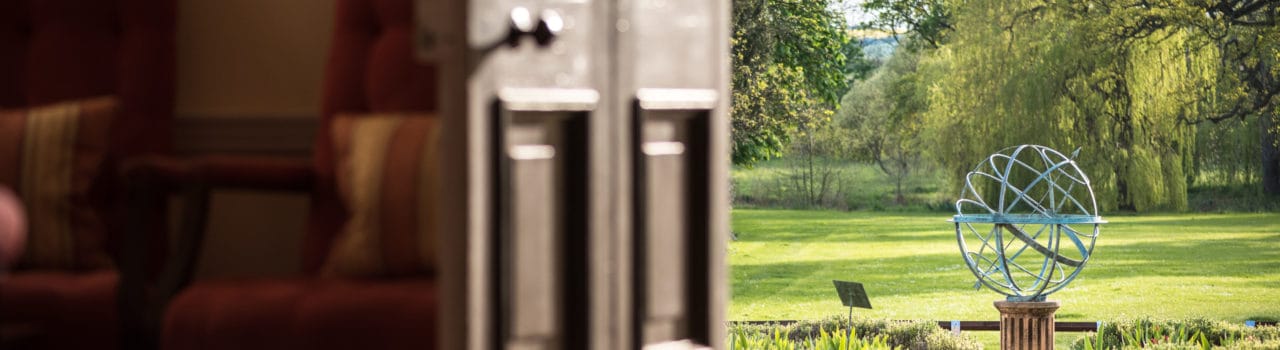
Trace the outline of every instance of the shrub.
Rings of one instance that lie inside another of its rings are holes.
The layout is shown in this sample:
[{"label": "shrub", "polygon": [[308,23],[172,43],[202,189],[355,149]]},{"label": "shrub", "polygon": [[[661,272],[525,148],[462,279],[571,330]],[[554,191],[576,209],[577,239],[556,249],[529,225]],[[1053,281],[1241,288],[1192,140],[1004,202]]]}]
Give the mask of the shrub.
[{"label": "shrub", "polygon": [[[878,319],[855,318],[852,323],[855,340],[871,345],[870,349],[880,349],[874,345],[882,340],[888,349],[967,350],[983,348],[980,343],[963,335],[956,336],[941,328],[935,323],[923,321],[893,321]],[[752,341],[769,335],[770,339],[781,337],[791,341],[786,344],[802,344],[815,339],[822,343],[828,338],[838,337],[843,338],[849,328],[848,320],[839,316],[821,320],[801,321],[790,324],[770,324],[758,325],[738,324],[730,327],[731,340],[740,339]],[[739,347],[731,342],[731,349],[757,349],[750,347]],[[795,349],[827,349],[824,347],[814,348],[800,346]],[[775,349],[775,347],[764,347],[761,349]]]},{"label": "shrub", "polygon": [[1097,333],[1086,334],[1073,342],[1072,349],[1081,350],[1130,349],[1144,348],[1163,349],[1280,349],[1280,327],[1265,327],[1249,328],[1242,325],[1199,318],[1182,320],[1162,320],[1140,319],[1104,323]]},{"label": "shrub", "polygon": [[905,203],[896,203],[894,194],[893,179],[884,174],[873,164],[816,157],[813,169],[800,163],[798,158],[790,157],[760,163],[751,168],[735,167],[732,172],[732,204],[738,208],[830,209],[837,210],[929,210],[953,211],[952,203],[954,194],[945,185],[951,182],[939,171],[929,168],[923,168],[905,182]]},{"label": "shrub", "polygon": [[729,349],[734,350],[846,350],[850,349],[869,350],[892,350],[898,348],[889,345],[885,334],[864,339],[855,334],[851,337],[844,332],[832,332],[820,331],[817,337],[793,339],[787,329],[774,329],[771,334],[765,334],[742,330],[731,332],[729,336]]}]

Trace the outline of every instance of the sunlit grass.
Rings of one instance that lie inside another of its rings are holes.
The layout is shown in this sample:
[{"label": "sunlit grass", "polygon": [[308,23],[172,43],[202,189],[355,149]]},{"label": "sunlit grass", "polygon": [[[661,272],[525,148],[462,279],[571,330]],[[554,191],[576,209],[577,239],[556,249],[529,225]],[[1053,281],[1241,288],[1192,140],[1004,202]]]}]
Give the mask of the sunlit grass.
[{"label": "sunlit grass", "polygon": [[[886,213],[739,209],[733,211],[733,229],[738,239],[729,245],[732,282],[731,320],[816,319],[845,313],[830,281],[834,279],[858,281],[865,285],[874,310],[855,310],[856,314],[877,318],[931,320],[999,320],[992,302],[1002,297],[988,290],[973,290],[974,278],[963,264],[948,215],[931,213]],[[1071,285],[1050,298],[1062,302],[1057,318],[1066,321],[1094,321],[1128,317],[1179,318],[1199,316],[1228,321],[1280,319],[1280,213],[1249,214],[1175,214],[1109,217],[1089,265]]]}]

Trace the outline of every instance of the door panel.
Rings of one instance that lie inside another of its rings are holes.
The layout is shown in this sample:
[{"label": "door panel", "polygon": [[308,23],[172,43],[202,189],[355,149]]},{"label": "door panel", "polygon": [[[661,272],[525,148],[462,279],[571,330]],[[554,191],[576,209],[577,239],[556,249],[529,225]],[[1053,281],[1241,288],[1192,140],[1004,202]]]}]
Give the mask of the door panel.
[{"label": "door panel", "polygon": [[[510,336],[514,340],[543,340],[556,337],[559,316],[555,307],[561,277],[557,268],[560,252],[556,244],[560,237],[559,220],[555,217],[561,200],[556,182],[557,174],[572,170],[558,165],[555,156],[558,146],[561,152],[573,145],[567,145],[550,135],[557,127],[549,124],[560,122],[553,119],[541,122],[526,120],[514,121],[507,127],[506,172],[509,177],[504,184],[506,198],[499,200],[506,205],[504,216],[512,219],[504,222],[500,239],[504,243],[501,254],[509,260],[504,262],[501,289],[504,293],[502,301],[510,318]],[[530,115],[523,118],[514,119],[532,119]]]},{"label": "door panel", "polygon": [[709,335],[703,327],[708,321],[706,312],[700,311],[709,301],[706,295],[709,277],[706,272],[711,264],[706,250],[710,245],[706,191],[711,184],[705,169],[710,160],[706,143],[709,118],[717,100],[714,89],[642,89],[637,94],[634,112],[634,187],[633,272],[637,293],[634,304],[634,335],[638,337],[636,346],[686,339],[708,343]]},{"label": "door panel", "polygon": [[593,90],[553,89],[503,89],[495,106],[495,137],[498,156],[496,194],[498,224],[493,241],[499,243],[494,255],[497,270],[495,275],[497,315],[499,336],[505,349],[584,349],[589,338],[579,331],[587,325],[589,306],[580,302],[587,299],[587,222],[585,214],[590,204],[586,179],[591,165],[587,159],[589,145],[587,130],[590,111],[595,108],[597,95]]}]

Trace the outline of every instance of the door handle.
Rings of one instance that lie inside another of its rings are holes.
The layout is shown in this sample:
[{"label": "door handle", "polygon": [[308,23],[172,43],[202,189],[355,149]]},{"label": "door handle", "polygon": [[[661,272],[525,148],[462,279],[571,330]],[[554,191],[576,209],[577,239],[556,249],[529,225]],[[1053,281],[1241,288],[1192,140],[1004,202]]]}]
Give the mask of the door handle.
[{"label": "door handle", "polygon": [[480,51],[487,53],[502,46],[517,47],[525,36],[532,37],[539,47],[548,47],[564,29],[564,21],[561,15],[555,10],[543,10],[536,18],[528,8],[522,7],[516,7],[511,10],[507,23],[509,28],[506,36],[495,42],[481,47]]}]

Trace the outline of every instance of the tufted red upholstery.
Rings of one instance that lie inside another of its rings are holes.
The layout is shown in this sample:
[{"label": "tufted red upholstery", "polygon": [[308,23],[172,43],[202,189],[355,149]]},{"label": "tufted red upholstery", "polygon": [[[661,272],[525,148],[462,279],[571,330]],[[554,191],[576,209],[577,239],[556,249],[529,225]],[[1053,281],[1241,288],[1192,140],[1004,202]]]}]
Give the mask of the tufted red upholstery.
[{"label": "tufted red upholstery", "polygon": [[[302,249],[303,278],[284,280],[197,281],[176,296],[165,311],[160,342],[163,349],[431,349],[436,345],[437,288],[433,276],[382,280],[335,280],[315,277],[347,215],[336,193],[330,123],[338,113],[430,112],[436,109],[436,68],[414,62],[411,46],[413,0],[337,0],[337,9],[323,93],[321,126],[314,145],[313,184],[308,230]],[[262,171],[258,176],[271,177],[270,171]]]},{"label": "tufted red upholstery", "polygon": [[338,281],[307,279],[289,280],[221,281],[203,283],[197,288],[193,288],[171,304],[170,309],[182,311],[168,313],[165,322],[167,330],[161,344],[164,349],[429,349],[435,347],[436,297],[436,288],[431,280],[356,281]]},{"label": "tufted red upholstery", "polygon": [[[120,98],[122,109],[118,119],[113,122],[107,164],[126,156],[147,153],[166,153],[170,148],[170,135],[174,91],[174,0],[5,0],[0,2],[0,108],[24,107],[95,96],[114,95]],[[34,323],[41,335],[33,345],[39,348],[115,348],[117,344],[116,297],[117,273],[109,270],[90,272],[46,271],[19,271],[0,283],[0,323]],[[108,218],[107,249],[113,252],[119,242],[118,222],[113,221],[113,172],[108,167],[91,191],[92,200],[104,218]],[[157,251],[166,245],[156,241]]]},{"label": "tufted red upholstery", "polygon": [[[166,153],[170,150],[174,94],[174,13],[174,0],[6,0],[0,2],[0,108],[28,107],[66,100],[115,94],[121,101],[121,111],[112,125],[108,165],[123,157],[149,153]],[[111,218],[113,172],[107,169],[98,183],[94,184],[93,197],[104,217]],[[116,250],[119,223],[110,222],[106,244],[109,251]]]},{"label": "tufted red upholstery", "polygon": [[0,293],[0,300],[6,300],[3,306],[4,320],[10,322],[33,323],[38,332],[33,340],[27,341],[32,349],[116,349],[117,316],[115,288],[118,274],[113,271],[104,270],[82,274],[73,274],[54,272],[30,272],[12,275]]},{"label": "tufted red upholstery", "polygon": [[22,107],[45,104],[63,100],[114,94],[122,99],[123,116],[113,128],[113,146],[121,154],[168,151],[170,144],[169,132],[173,107],[174,0],[125,0],[103,1],[67,0],[7,0],[0,2],[0,107]]}]

